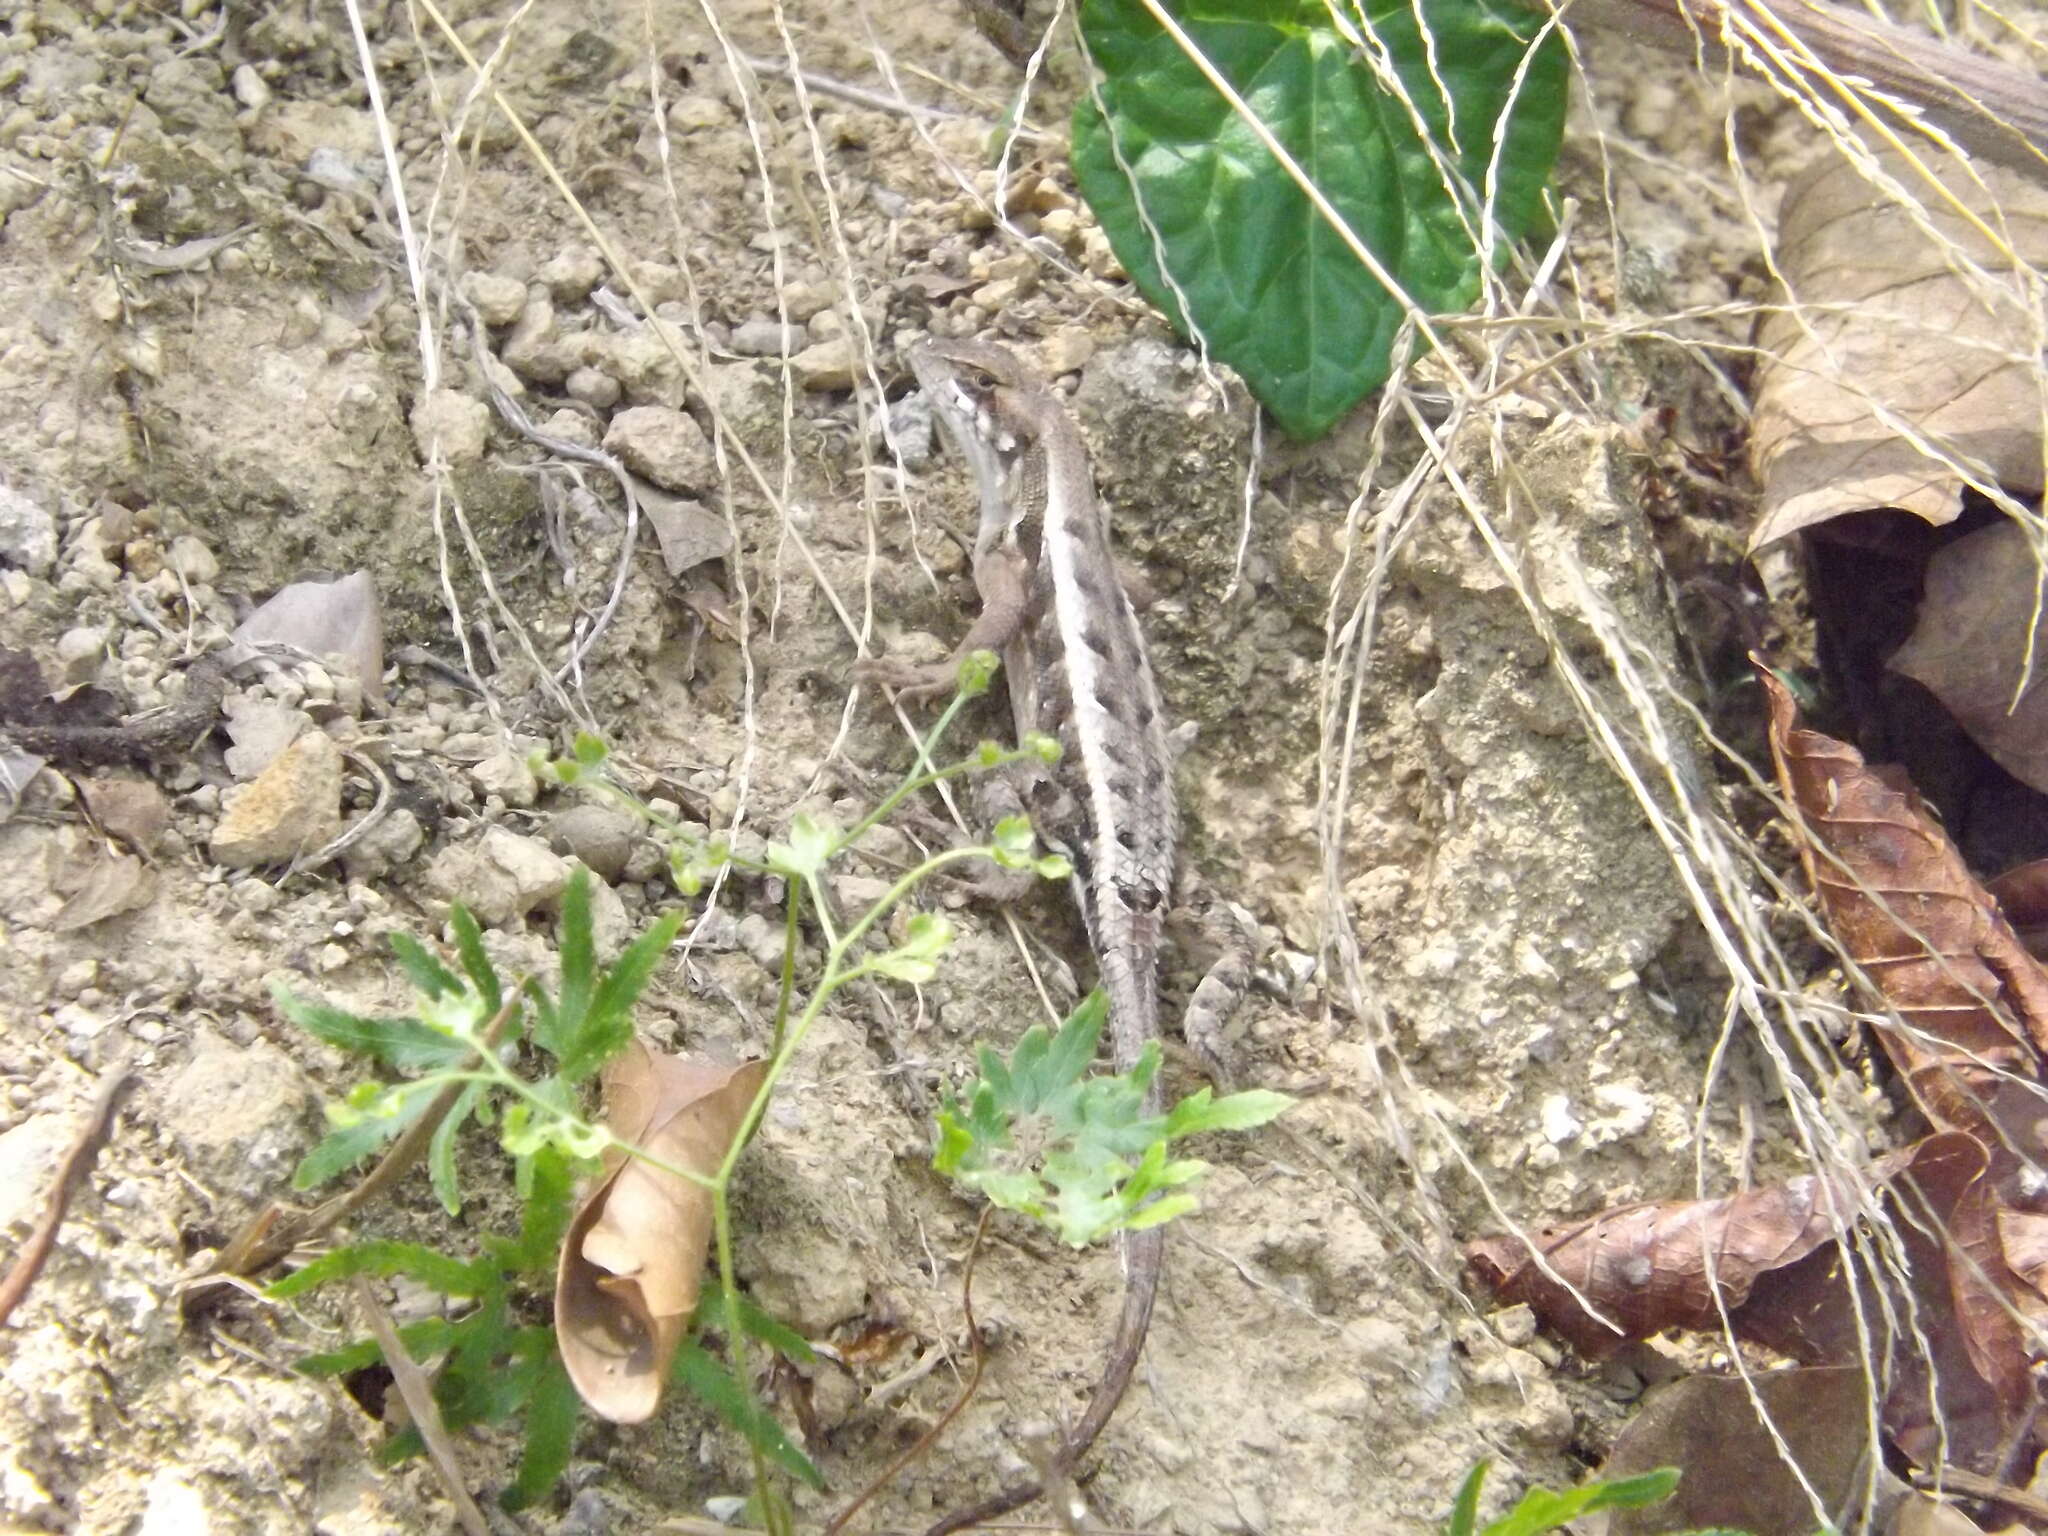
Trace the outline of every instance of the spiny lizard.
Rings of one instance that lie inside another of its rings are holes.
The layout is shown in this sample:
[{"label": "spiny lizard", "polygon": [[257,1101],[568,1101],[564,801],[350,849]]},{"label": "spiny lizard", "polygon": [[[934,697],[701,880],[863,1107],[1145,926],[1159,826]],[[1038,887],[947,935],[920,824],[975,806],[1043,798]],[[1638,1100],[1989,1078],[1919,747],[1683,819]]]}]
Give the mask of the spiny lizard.
[{"label": "spiny lizard", "polygon": [[[930,697],[952,690],[960,658],[983,647],[1002,652],[1016,731],[1055,734],[1064,749],[1058,773],[1040,776],[1026,791],[1028,811],[1041,839],[1072,859],[1077,895],[1109,1000],[1113,1055],[1118,1071],[1128,1071],[1159,1032],[1157,958],[1175,881],[1178,816],[1172,785],[1173,759],[1160,693],[1134,609],[1117,575],[1105,517],[1080,431],[1055,393],[1001,346],[968,341],[931,341],[912,350],[910,362],[947,433],[972,467],[981,503],[972,569],[983,607],[953,659],[924,668],[864,662],[859,675]],[[1113,1415],[1138,1362],[1157,1295],[1163,1260],[1164,1231],[1156,1227],[1122,1235],[1127,1286],[1103,1377],[1059,1459],[1070,1470]],[[1202,1044],[1212,1038],[1234,988],[1227,957],[1191,1001],[1185,1033]],[[930,1536],[991,1519],[1039,1496],[1039,1486],[1027,1482],[932,1526]],[[1157,1114],[1161,1096],[1155,1076],[1146,1109]]]}]

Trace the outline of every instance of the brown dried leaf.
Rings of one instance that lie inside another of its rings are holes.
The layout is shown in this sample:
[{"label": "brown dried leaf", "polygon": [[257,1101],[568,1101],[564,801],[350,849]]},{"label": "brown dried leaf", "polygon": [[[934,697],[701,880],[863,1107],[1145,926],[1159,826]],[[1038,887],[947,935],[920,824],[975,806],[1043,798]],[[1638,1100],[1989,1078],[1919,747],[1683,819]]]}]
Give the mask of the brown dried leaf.
[{"label": "brown dried leaf", "polygon": [[[1798,1477],[1780,1456],[1780,1442],[1845,1529],[1863,1529],[1855,1517],[1871,1450],[1865,1373],[1857,1366],[1823,1366],[1756,1373],[1751,1380],[1701,1375],[1686,1377],[1654,1390],[1619,1436],[1600,1476],[1615,1480],[1675,1464],[1686,1471],[1671,1499],[1643,1511],[1616,1510],[1609,1520],[1609,1536],[1631,1536],[1712,1527],[1741,1530],[1751,1536],[1811,1536],[1819,1522]],[[1758,1400],[1769,1414],[1769,1426],[1757,1415]]]},{"label": "brown dried leaf", "polygon": [[[696,1305],[713,1226],[712,1197],[697,1185],[620,1154],[575,1214],[562,1248],[555,1304],[557,1334],[565,1368],[587,1405],[599,1416],[618,1423],[641,1423],[656,1411],[669,1368]],[[763,1060],[730,1067],[653,1053],[636,1039],[603,1073],[607,1126],[619,1137],[674,1165],[709,1177],[720,1166],[767,1071]]]},{"label": "brown dried leaf", "polygon": [[[1862,1329],[1826,1194],[1831,1186],[1845,1216],[1855,1195],[1849,1180],[1823,1181],[1811,1175],[1728,1199],[1623,1208],[1536,1239],[1551,1267],[1636,1340],[1671,1327],[1720,1328],[1707,1285],[1705,1255],[1712,1252],[1735,1335],[1814,1365],[1859,1364],[1867,1355],[1889,1388],[1880,1421],[1895,1444],[1922,1466],[1941,1458],[1986,1469],[2024,1420],[2029,1381],[2024,1338],[2000,1298],[2017,1285],[1997,1247],[2000,1233],[1983,1144],[1961,1132],[1945,1132],[1879,1162],[1868,1173],[1894,1207],[1910,1293],[1879,1301],[1874,1289],[1895,1287],[1891,1272],[1861,1277]],[[1473,1265],[1504,1302],[1524,1301],[1582,1353],[1596,1357],[1626,1340],[1600,1325],[1515,1239],[1496,1237],[1467,1246]]]},{"label": "brown dried leaf", "polygon": [[[2021,497],[2043,485],[2044,376],[2039,367],[2035,302],[2014,267],[2014,256],[2036,269],[2048,263],[2048,190],[2019,173],[1980,163],[1943,192],[1896,157],[1879,162],[1903,192],[1897,201],[1871,185],[1847,157],[1829,155],[1786,189],[1775,261],[1789,289],[1786,308],[1766,316],[1757,333],[1761,369],[1751,437],[1751,458],[1765,494],[1752,548],[1847,512],[1899,507],[1938,525],[1953,521],[1960,511],[1964,477],[1914,442],[1916,436]],[[2001,250],[1990,230],[2000,230],[2010,247]]]},{"label": "brown dried leaf", "polygon": [[1834,935],[1918,1035],[1895,1027],[1878,1030],[1884,1048],[1935,1126],[1970,1131],[1988,1144],[2038,1154],[2044,1147],[2039,1096],[2030,1081],[2038,1067],[2035,1049],[2048,1041],[2048,977],[2025,951],[1995,903],[1970,874],[1956,849],[1910,788],[1892,787],[1853,747],[1799,726],[1796,706],[1784,686],[1759,663],[1757,672],[1770,704],[1772,751],[1782,789],[1803,818],[1802,861]]},{"label": "brown dried leaf", "polygon": [[2043,564],[2028,529],[2004,518],[1938,549],[1929,560],[1914,630],[1887,665],[1925,685],[1972,738],[2009,773],[2036,790],[2048,791],[2048,657],[2030,657],[2040,636],[2036,621],[2043,595]]},{"label": "brown dried leaf", "polygon": [[[1760,1275],[1792,1265],[1829,1242],[1857,1207],[1851,1185],[1807,1175],[1776,1186],[1715,1200],[1645,1203],[1606,1211],[1585,1222],[1536,1232],[1535,1246],[1547,1262],[1547,1273],[1520,1239],[1506,1235],[1468,1244],[1467,1258],[1503,1303],[1528,1302],[1541,1318],[1583,1354],[1596,1359],[1621,1344],[1674,1327],[1719,1327],[1714,1285],[1731,1313],[1742,1308]],[[1602,1324],[1571,1294],[1574,1288],[1621,1332]]]},{"label": "brown dried leaf", "polygon": [[51,922],[52,932],[72,932],[148,905],[156,893],[157,879],[139,857],[116,854],[97,844],[81,858],[74,858],[60,874],[57,887],[67,900]]},{"label": "brown dried leaf", "polygon": [[94,818],[106,832],[142,852],[151,851],[171,821],[171,802],[154,783],[143,779],[107,776],[80,780],[78,785]]}]

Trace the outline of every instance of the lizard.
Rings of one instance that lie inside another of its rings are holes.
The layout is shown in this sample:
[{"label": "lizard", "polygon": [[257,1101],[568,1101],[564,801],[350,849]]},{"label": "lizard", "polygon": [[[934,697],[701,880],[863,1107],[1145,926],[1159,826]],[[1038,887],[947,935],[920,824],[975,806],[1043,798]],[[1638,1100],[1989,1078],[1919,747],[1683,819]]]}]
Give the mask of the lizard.
[{"label": "lizard", "polygon": [[[983,607],[951,659],[925,666],[863,661],[855,675],[928,698],[952,691],[960,660],[978,648],[1001,651],[1016,731],[1052,733],[1064,748],[1057,775],[1039,775],[1025,790],[1034,829],[1075,866],[1074,887],[1108,999],[1112,1055],[1118,1071],[1128,1072],[1160,1033],[1157,959],[1174,887],[1179,820],[1172,784],[1174,754],[1157,681],[1134,608],[1116,572],[1106,516],[1079,428],[1054,391],[1002,347],[985,342],[932,340],[913,347],[908,359],[941,424],[972,470],[981,503],[971,566]],[[1121,1233],[1126,1287],[1103,1375],[1056,1462],[1059,1473],[1070,1471],[1114,1414],[1141,1356],[1163,1271],[1163,1228]],[[1039,1496],[1041,1487],[1029,1482],[1010,1486],[976,1508],[949,1516],[925,1533],[935,1536],[1006,1513]],[[1220,965],[1190,1002],[1189,1019],[1225,1014],[1232,985]],[[1163,1100],[1156,1073],[1146,1091],[1146,1113],[1159,1114]]]}]

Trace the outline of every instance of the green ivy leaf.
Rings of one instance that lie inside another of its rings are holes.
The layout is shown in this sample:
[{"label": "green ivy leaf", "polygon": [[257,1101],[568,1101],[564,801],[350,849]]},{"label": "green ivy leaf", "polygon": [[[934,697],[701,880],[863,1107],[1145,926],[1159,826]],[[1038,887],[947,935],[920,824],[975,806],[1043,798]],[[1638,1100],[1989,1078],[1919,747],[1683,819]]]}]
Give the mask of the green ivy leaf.
[{"label": "green ivy leaf", "polygon": [[666,913],[624,949],[605,971],[592,998],[585,1026],[560,1060],[560,1071],[568,1081],[579,1081],[594,1072],[623,1050],[633,1037],[633,1009],[655,969],[675,939],[684,919],[680,912]]},{"label": "green ivy leaf", "polygon": [[388,942],[403,971],[416,990],[429,999],[437,998],[444,993],[461,991],[461,983],[421,942],[408,933],[395,932],[389,935]]},{"label": "green ivy leaf", "polygon": [[1232,1131],[1250,1129],[1269,1122],[1290,1107],[1293,1101],[1285,1095],[1267,1090],[1248,1090],[1212,1100],[1210,1089],[1204,1088],[1175,1105],[1168,1116],[1169,1135],[1176,1137],[1211,1131]]},{"label": "green ivy leaf", "polygon": [[[1368,53],[1381,52],[1414,107],[1385,93],[1321,0],[1165,0],[1170,12],[1380,262],[1425,312],[1462,311],[1478,293],[1481,259],[1475,246],[1481,196],[1493,181],[1494,257],[1533,226],[1560,142],[1567,97],[1567,54],[1554,27],[1522,68],[1546,17],[1509,0],[1369,0],[1339,12],[1368,31]],[[1084,96],[1074,114],[1073,161],[1079,185],[1133,281],[1181,332],[1199,331],[1292,435],[1315,438],[1389,376],[1403,311],[1139,0],[1084,0],[1082,30],[1102,76],[1101,104]],[[1461,179],[1454,198],[1417,129],[1417,119]]]},{"label": "green ivy leaf", "polygon": [[991,838],[992,857],[999,866],[1008,869],[1030,869],[1035,865],[1035,833],[1028,818],[1020,815],[1001,818],[994,827]]},{"label": "green ivy leaf", "polygon": [[[1608,1508],[1638,1508],[1662,1502],[1675,1490],[1681,1476],[1677,1468],[1661,1468],[1642,1474],[1606,1481],[1595,1480],[1567,1490],[1530,1489],[1509,1513],[1487,1525],[1480,1536],[1542,1536],[1585,1514]],[[1478,1500],[1477,1480],[1483,1476],[1483,1464],[1466,1480],[1474,1507]],[[1461,1506],[1467,1489],[1460,1489]]]},{"label": "green ivy leaf", "polygon": [[957,676],[957,689],[962,698],[971,699],[986,693],[993,682],[1000,668],[1000,658],[993,650],[981,649],[970,653],[960,661]]},{"label": "green ivy leaf", "polygon": [[572,875],[562,897],[558,927],[560,987],[551,1007],[541,1008],[534,1032],[534,1041],[560,1061],[572,1051],[588,1015],[596,980],[596,964],[590,902],[590,872],[579,866]]},{"label": "green ivy leaf", "polygon": [[436,1127],[430,1140],[427,1160],[431,1184],[438,1199],[450,1216],[460,1215],[461,1206],[454,1152],[455,1142],[461,1126],[467,1122],[486,1092],[486,1084],[472,1083],[465,1087],[448,1113]]},{"label": "green ivy leaf", "polygon": [[448,920],[455,934],[458,954],[464,971],[489,1013],[495,1015],[503,1005],[502,989],[497,973],[484,948],[481,931],[474,917],[467,908],[458,903],[451,907]]},{"label": "green ivy leaf", "polygon": [[[332,1377],[360,1370],[383,1361],[382,1348],[374,1338],[363,1338],[339,1349],[302,1357],[291,1367],[300,1374],[316,1377]],[[399,1338],[415,1359],[431,1358],[448,1348],[457,1325],[445,1318],[429,1317],[399,1327]]]},{"label": "green ivy leaf", "polygon": [[424,1113],[434,1096],[416,1093],[405,1097],[396,1114],[351,1116],[335,1122],[327,1135],[306,1154],[294,1171],[292,1187],[301,1191],[313,1189],[361,1163],[367,1156],[383,1147]]}]

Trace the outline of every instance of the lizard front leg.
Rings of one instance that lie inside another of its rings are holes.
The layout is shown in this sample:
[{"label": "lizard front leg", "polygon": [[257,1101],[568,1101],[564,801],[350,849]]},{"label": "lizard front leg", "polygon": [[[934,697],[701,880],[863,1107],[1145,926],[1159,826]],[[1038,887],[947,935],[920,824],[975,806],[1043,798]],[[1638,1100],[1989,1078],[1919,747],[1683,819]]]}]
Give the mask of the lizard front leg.
[{"label": "lizard front leg", "polygon": [[854,668],[854,679],[896,688],[906,700],[925,701],[949,695],[956,686],[960,664],[976,650],[1006,651],[1022,632],[1029,616],[1031,563],[1016,547],[998,547],[974,559],[974,579],[983,606],[965,638],[950,657],[938,663],[916,665],[877,659],[859,661]]}]

